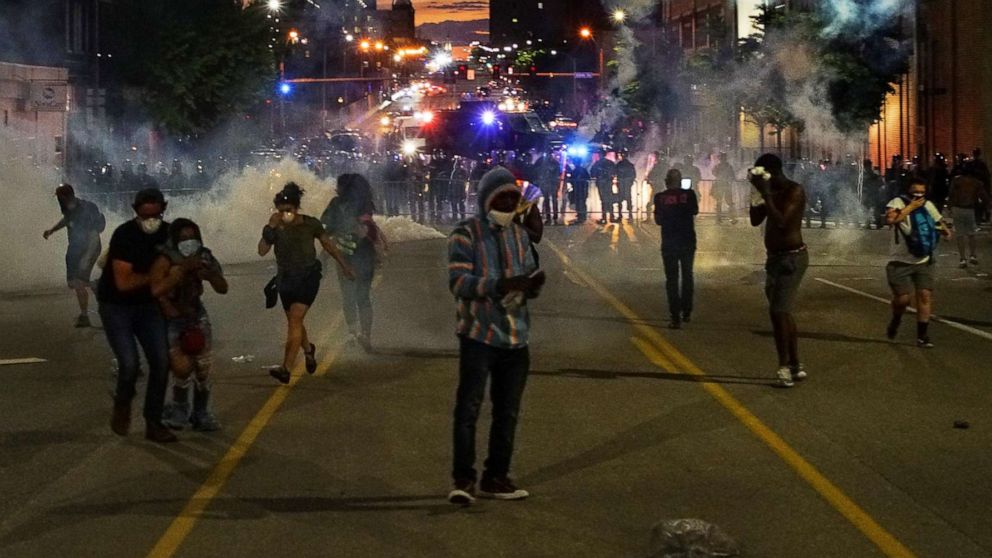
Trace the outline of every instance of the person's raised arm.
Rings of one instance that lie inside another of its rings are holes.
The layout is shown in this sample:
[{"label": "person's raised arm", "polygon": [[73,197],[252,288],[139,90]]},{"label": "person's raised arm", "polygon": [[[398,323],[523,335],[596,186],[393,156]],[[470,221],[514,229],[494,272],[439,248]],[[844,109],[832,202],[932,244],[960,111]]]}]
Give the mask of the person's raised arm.
[{"label": "person's raised arm", "polygon": [[886,214],[886,225],[893,225],[904,220],[917,209],[924,206],[926,202],[925,198],[918,198],[913,200],[907,205],[900,209],[898,208],[888,207]]},{"label": "person's raised arm", "polygon": [[261,239],[259,240],[258,247],[258,254],[263,257],[268,254],[275,242],[276,236],[276,229],[279,225],[279,213],[273,213],[269,221],[265,227],[263,227]]}]

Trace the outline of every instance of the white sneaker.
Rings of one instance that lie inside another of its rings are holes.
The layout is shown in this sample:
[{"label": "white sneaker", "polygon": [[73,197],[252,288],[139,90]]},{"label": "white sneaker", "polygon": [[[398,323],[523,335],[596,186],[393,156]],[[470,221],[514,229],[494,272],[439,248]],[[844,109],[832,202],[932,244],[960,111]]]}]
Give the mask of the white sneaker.
[{"label": "white sneaker", "polygon": [[791,387],[795,386],[792,375],[792,370],[788,366],[784,366],[779,368],[776,374],[777,378],[777,387]]},{"label": "white sneaker", "polygon": [[453,490],[449,491],[448,500],[451,503],[461,505],[469,505],[475,502],[476,499],[474,495],[475,491],[475,481],[456,481]]},{"label": "white sneaker", "polygon": [[801,381],[806,380],[808,376],[804,366],[801,362],[800,364],[790,368],[793,380]]}]

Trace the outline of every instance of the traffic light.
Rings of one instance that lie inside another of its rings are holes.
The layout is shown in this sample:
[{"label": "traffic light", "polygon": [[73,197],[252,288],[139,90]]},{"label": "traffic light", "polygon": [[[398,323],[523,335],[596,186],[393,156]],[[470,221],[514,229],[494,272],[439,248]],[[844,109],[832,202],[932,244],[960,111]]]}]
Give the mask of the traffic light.
[{"label": "traffic light", "polygon": [[495,63],[492,67],[492,77],[495,78],[499,78],[501,73],[501,69],[500,65],[496,64]]}]

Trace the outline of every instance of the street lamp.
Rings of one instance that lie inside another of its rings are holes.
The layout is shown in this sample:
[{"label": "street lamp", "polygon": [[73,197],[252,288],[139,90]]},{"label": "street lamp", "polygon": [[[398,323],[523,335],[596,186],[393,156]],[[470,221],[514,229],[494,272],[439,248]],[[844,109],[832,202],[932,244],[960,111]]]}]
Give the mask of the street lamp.
[{"label": "street lamp", "polygon": [[624,23],[626,18],[626,14],[624,10],[617,8],[612,14],[612,18],[614,22],[620,24]]},{"label": "street lamp", "polygon": [[598,61],[598,70],[600,83],[602,83],[604,76],[604,53],[602,48],[593,36],[591,29],[587,27],[584,27],[579,30],[579,36],[583,39],[590,40],[597,49]]},{"label": "street lamp", "polygon": [[354,36],[351,34],[346,34],[345,37],[346,42],[351,42],[354,40]]},{"label": "street lamp", "polygon": [[371,43],[367,40],[362,40],[359,45],[361,50],[368,52],[371,47]]},{"label": "street lamp", "polygon": [[282,4],[281,0],[267,0],[266,4],[268,11],[273,12],[277,12],[281,10]]}]

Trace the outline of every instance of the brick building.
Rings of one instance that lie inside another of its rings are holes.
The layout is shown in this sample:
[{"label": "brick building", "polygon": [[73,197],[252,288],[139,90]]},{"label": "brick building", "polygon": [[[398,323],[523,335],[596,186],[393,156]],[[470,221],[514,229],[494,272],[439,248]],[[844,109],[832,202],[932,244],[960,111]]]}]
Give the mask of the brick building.
[{"label": "brick building", "polygon": [[886,100],[878,123],[870,131],[870,153],[873,160],[885,164],[894,154],[917,155],[928,161],[937,151],[950,155],[961,152],[970,153],[974,147],[992,148],[992,88],[988,87],[992,82],[992,36],[983,27],[992,15],[992,0],[922,0],[918,4],[911,20],[907,22],[915,39],[911,70],[896,87],[897,91]]}]

